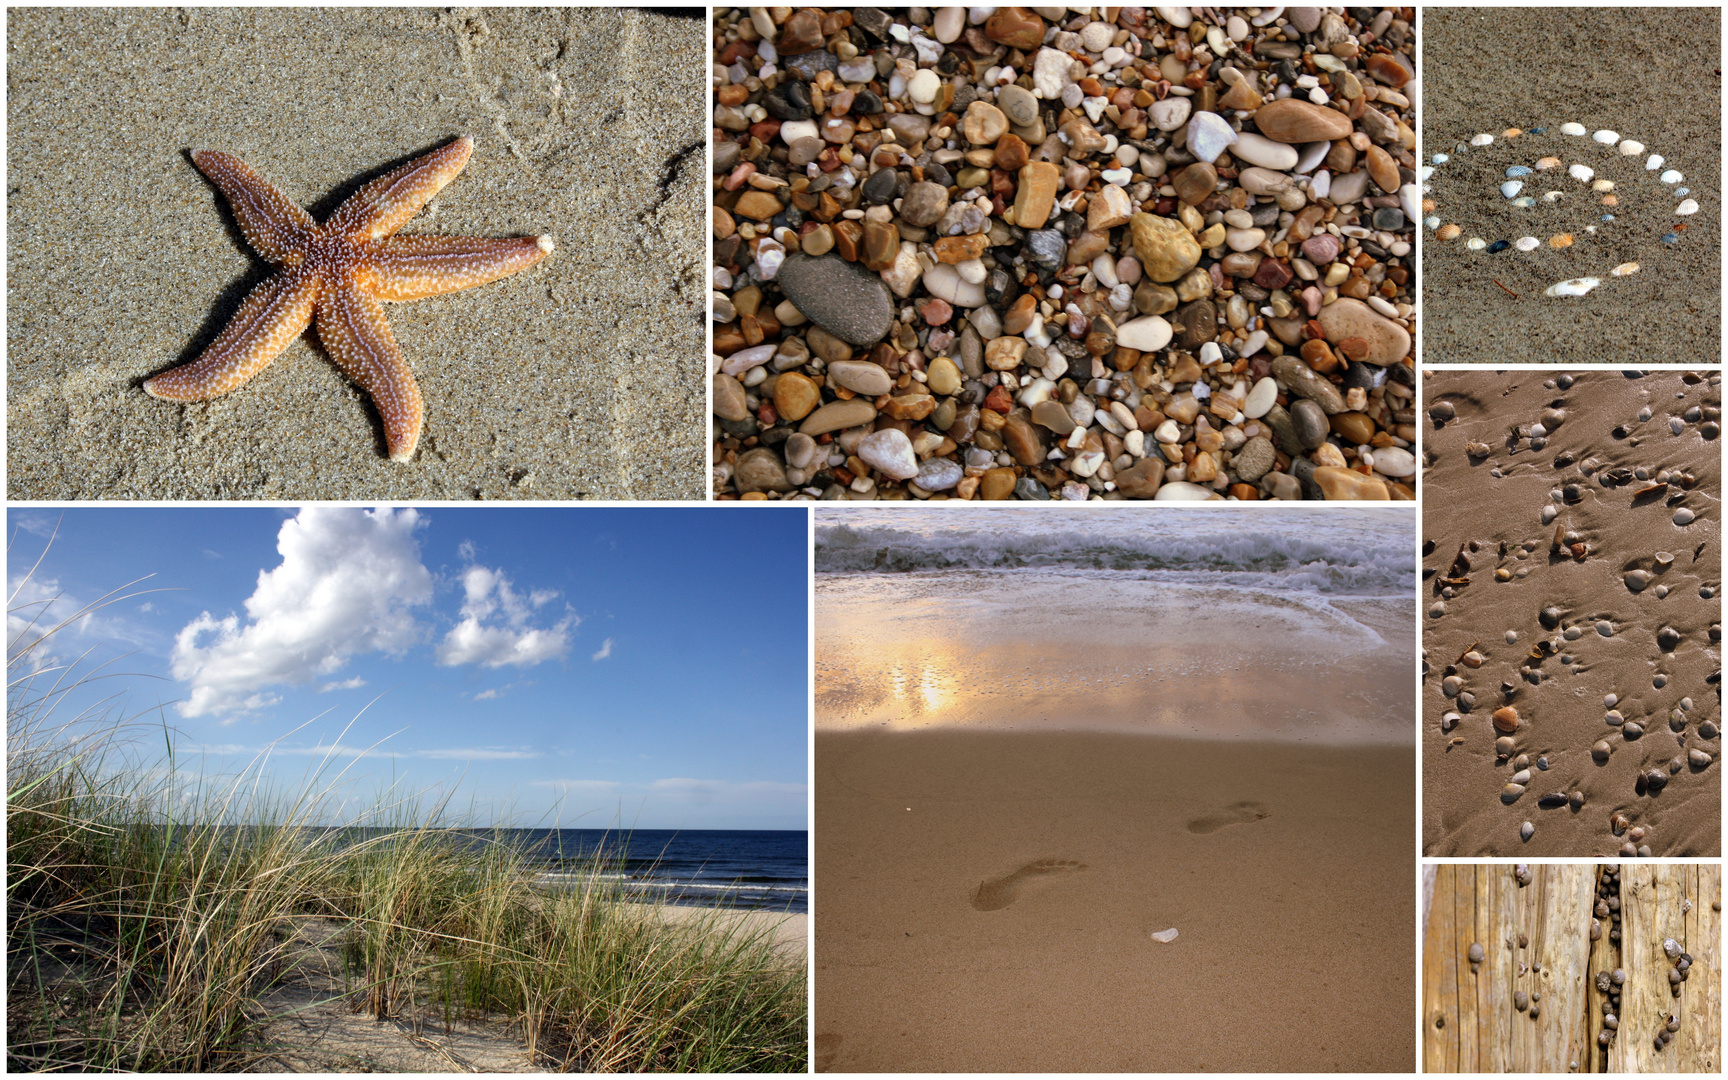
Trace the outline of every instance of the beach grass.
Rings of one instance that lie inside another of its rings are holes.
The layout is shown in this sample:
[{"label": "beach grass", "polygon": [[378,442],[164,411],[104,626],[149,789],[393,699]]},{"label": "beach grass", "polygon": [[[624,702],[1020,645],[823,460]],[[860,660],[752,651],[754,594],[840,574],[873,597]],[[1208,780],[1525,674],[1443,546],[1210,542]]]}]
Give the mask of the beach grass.
[{"label": "beach grass", "polygon": [[597,855],[566,888],[537,887],[531,853],[504,841],[476,845],[437,797],[382,790],[363,810],[334,817],[356,759],[319,758],[294,787],[280,786],[265,753],[234,774],[207,775],[175,754],[175,735],[158,712],[129,713],[117,697],[82,706],[104,674],[52,655],[76,620],[124,596],[117,593],[53,626],[41,623],[46,607],[8,605],[7,997],[9,1070],[244,1071],[265,1061],[262,1028],[272,1017],[262,1000],[292,970],[294,926],[315,917],[338,924],[349,1008],[373,1017],[424,1025],[484,1018],[525,1040],[534,1066],[570,1071],[805,1071],[807,1059],[806,959],[722,911],[671,921],[627,892],[613,861]]}]

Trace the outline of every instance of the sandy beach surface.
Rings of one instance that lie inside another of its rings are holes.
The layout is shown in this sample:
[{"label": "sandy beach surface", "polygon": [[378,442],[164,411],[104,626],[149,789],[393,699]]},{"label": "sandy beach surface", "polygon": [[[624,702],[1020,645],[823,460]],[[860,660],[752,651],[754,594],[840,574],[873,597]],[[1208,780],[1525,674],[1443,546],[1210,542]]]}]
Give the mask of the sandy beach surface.
[{"label": "sandy beach surface", "polygon": [[[816,735],[815,1050],[821,1071],[1410,1071],[1415,1039],[1405,1016],[1414,990],[1413,753],[1407,748],[1358,750],[1070,732],[1036,734],[944,730],[919,732],[822,732]],[[1166,945],[1148,935],[1171,928],[1179,935]]]},{"label": "sandy beach surface", "polygon": [[[249,499],[700,498],[703,484],[704,199],[703,20],[621,9],[280,9],[37,9],[15,10],[8,31],[8,497],[15,499]],[[465,133],[476,140],[470,164],[401,234],[556,237],[555,253],[512,278],[427,300],[385,306],[391,329],[426,398],[420,454],[406,466],[385,459],[376,411],[306,333],[244,387],[211,402],[183,406],[147,397],[142,378],[199,356],[271,268],[240,237],[231,209],[188,157],[196,148],[230,151],[321,220],[370,178]]]},{"label": "sandy beach surface", "polygon": [[816,1066],[822,1071],[1409,1071],[1415,1057],[1407,1010],[1414,988],[1413,520],[1398,511],[1057,514],[999,511],[917,517],[861,508],[817,517],[814,952]]},{"label": "sandy beach surface", "polygon": [[[1421,122],[1425,165],[1436,152],[1452,155],[1427,182],[1439,216],[1464,231],[1444,244],[1424,228],[1422,261],[1423,363],[1484,362],[1591,363],[1641,356],[1679,363],[1716,361],[1720,342],[1720,10],[1708,7],[1464,8],[1424,9]],[[1498,190],[1511,166],[1531,167],[1550,154],[1561,157],[1562,168],[1523,177],[1535,206],[1517,209]],[[1645,153],[1625,157],[1587,137],[1558,134],[1566,121],[1644,143]],[[1603,195],[1564,174],[1579,162],[1616,183],[1613,207],[1598,205]],[[1470,252],[1464,246],[1468,237],[1514,241],[1529,234],[1544,242],[1535,251]],[[1583,297],[1547,298],[1542,293],[1556,282],[1590,276],[1604,284]],[[1639,273],[1615,279],[1608,272],[1627,261],[1640,263]],[[1693,217],[1671,215],[1685,196],[1701,207]],[[1554,249],[1546,241],[1562,232],[1575,238],[1572,247]],[[1668,168],[1680,170],[1683,181],[1664,185],[1657,179]],[[1467,147],[1478,133],[1496,136],[1489,147]],[[1667,159],[1659,171],[1644,168],[1651,152]],[[1549,189],[1566,193],[1557,204],[1540,200]],[[1505,138],[1508,128],[1547,130]],[[1679,224],[1674,244],[1662,241]]]},{"label": "sandy beach surface", "polygon": [[[1718,856],[1721,832],[1720,727],[1720,377],[1717,373],[1521,370],[1430,371],[1424,382],[1428,502],[1424,515],[1423,850],[1435,856],[1580,856],[1649,853],[1659,856]],[[1506,735],[1492,720],[1501,708],[1515,709],[1516,730]],[[1501,736],[1511,740],[1509,758],[1496,750]]]}]

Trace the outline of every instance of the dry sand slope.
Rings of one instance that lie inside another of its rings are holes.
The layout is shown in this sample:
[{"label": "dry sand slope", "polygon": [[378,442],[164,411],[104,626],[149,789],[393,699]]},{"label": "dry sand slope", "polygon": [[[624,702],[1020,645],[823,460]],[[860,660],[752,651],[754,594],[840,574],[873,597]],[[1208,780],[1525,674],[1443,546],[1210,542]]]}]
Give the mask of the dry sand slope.
[{"label": "dry sand slope", "polygon": [[[1720,339],[1720,10],[1715,8],[1468,8],[1427,8],[1424,13],[1422,128],[1424,165],[1438,152],[1453,155],[1427,182],[1439,216],[1465,230],[1454,241],[1438,242],[1434,229],[1422,229],[1423,362],[1613,363],[1631,355],[1661,362],[1716,362]],[[1547,154],[1561,155],[1563,168],[1522,178],[1537,205],[1518,210],[1499,192],[1508,165],[1532,166]],[[1646,154],[1616,159],[1613,148],[1557,132],[1568,121],[1646,144]],[[1563,175],[1572,163],[1589,163],[1603,178],[1616,180],[1617,207],[1598,206],[1601,194]],[[1468,237],[1514,241],[1529,234],[1545,242],[1536,251],[1470,252],[1463,246]],[[1544,298],[1543,291],[1557,281],[1598,275],[1605,283],[1584,297]],[[1649,153],[1661,154],[1685,179],[1669,186],[1643,167]],[[1694,217],[1672,217],[1680,185],[1701,205]],[[1642,265],[1638,274],[1609,278],[1610,269],[1629,260]],[[1491,146],[1455,150],[1481,132],[1497,137]],[[1546,134],[1504,138],[1506,129],[1546,127]],[[1564,232],[1574,236],[1574,246],[1555,249],[1546,240]],[[1539,200],[1550,189],[1567,193],[1557,205]],[[1661,239],[1683,223],[1672,245]],[[1614,223],[1598,221],[1611,210]]]},{"label": "dry sand slope", "polygon": [[[1430,371],[1424,382],[1426,483],[1432,484],[1424,515],[1423,849],[1429,855],[1590,856],[1647,846],[1654,856],[1718,855],[1720,851],[1720,492],[1720,376],[1716,373],[1520,370]],[[1507,706],[1517,713],[1510,758],[1498,754],[1493,714]],[[1535,830],[1527,842],[1519,834],[1525,821]]]}]

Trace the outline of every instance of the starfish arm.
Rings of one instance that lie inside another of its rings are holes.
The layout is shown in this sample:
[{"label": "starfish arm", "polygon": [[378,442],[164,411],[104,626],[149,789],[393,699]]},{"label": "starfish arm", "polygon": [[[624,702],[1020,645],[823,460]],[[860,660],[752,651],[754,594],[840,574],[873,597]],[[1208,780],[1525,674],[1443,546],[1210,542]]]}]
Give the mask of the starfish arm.
[{"label": "starfish arm", "polygon": [[362,234],[373,241],[390,236],[410,220],[421,208],[462,170],[472,153],[473,143],[470,137],[464,136],[449,144],[415,159],[366,185],[343,203],[325,224],[326,231],[333,235]]},{"label": "starfish arm", "polygon": [[235,156],[218,151],[196,151],[192,156],[195,164],[203,174],[218,186],[229,204],[249,244],[270,263],[281,264],[302,247],[310,234],[316,230],[316,224],[306,211]]},{"label": "starfish arm", "polygon": [[550,236],[505,238],[501,239],[430,236],[394,237],[380,243],[370,264],[371,280],[368,292],[384,301],[406,301],[457,291],[501,279],[537,263],[553,250],[554,242]]},{"label": "starfish arm", "polygon": [[345,279],[328,286],[317,308],[317,333],[330,357],[371,397],[383,424],[388,454],[393,461],[406,462],[413,456],[422,426],[423,402],[416,381],[394,340],[379,301],[357,288],[353,280]]},{"label": "starfish arm", "polygon": [[154,398],[181,402],[204,401],[241,386],[276,358],[282,350],[310,324],[320,290],[320,280],[314,273],[287,271],[274,275],[254,289],[225,328],[197,360],[163,372],[145,381],[142,388]]}]

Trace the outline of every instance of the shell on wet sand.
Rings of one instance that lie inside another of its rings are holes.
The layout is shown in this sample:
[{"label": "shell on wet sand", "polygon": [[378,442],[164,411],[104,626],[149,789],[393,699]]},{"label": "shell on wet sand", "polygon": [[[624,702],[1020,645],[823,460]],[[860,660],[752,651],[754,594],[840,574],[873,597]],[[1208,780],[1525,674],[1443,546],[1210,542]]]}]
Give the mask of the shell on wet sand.
[{"label": "shell on wet sand", "polygon": [[1162,943],[1168,943],[1174,941],[1178,936],[1178,930],[1173,927],[1168,929],[1156,932],[1152,932],[1150,936],[1153,940]]}]

